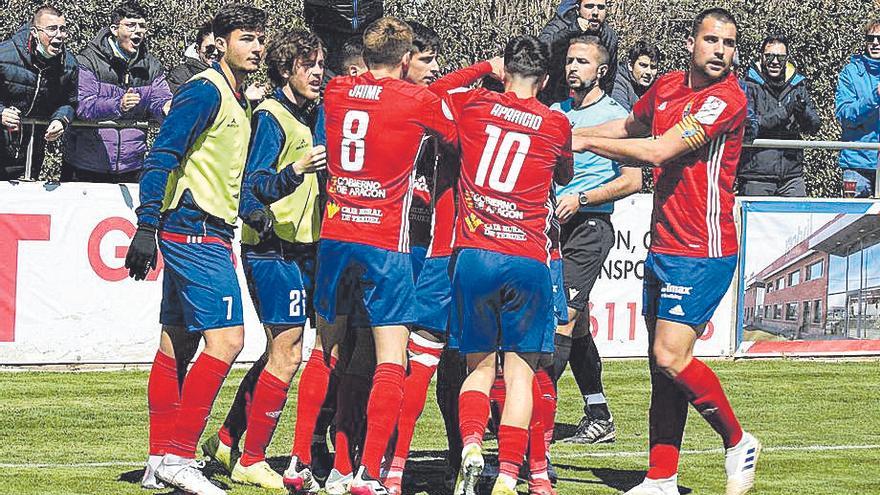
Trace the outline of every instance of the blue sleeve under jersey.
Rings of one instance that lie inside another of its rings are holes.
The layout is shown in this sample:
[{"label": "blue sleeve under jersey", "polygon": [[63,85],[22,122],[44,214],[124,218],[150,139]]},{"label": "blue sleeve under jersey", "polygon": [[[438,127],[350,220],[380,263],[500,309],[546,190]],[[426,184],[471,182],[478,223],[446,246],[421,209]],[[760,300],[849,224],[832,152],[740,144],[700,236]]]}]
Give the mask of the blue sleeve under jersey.
[{"label": "blue sleeve under jersey", "polygon": [[326,145],[327,137],[326,139],[325,117],[325,113],[323,104],[320,104],[317,108],[313,133],[314,137],[313,141],[315,145]]},{"label": "blue sleeve under jersey", "polygon": [[290,194],[303,182],[303,177],[296,174],[291,164],[276,174],[276,166],[285,142],[285,135],[282,128],[273,115],[266,111],[260,111],[255,114],[251,143],[245,170],[239,211],[239,215],[243,218],[265,205],[269,205]]},{"label": "blue sleeve under jersey", "polygon": [[171,107],[145,160],[140,179],[140,205],[136,210],[139,225],[147,225],[158,228],[161,211],[169,174],[181,165],[185,156],[198,137],[209,127],[218,114],[221,101],[219,91],[212,83],[204,79],[196,79],[181,86],[173,98]]}]

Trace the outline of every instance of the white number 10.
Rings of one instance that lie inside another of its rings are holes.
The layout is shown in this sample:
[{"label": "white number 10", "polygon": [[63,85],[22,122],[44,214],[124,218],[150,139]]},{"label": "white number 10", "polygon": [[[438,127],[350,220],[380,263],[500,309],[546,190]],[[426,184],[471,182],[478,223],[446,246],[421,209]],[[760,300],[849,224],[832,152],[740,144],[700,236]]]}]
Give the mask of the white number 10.
[{"label": "white number 10", "polygon": [[[507,132],[501,140],[500,149],[498,144],[502,131],[499,127],[489,124],[485,130],[488,136],[478,167],[475,182],[479,186],[484,186],[488,174],[489,187],[500,192],[508,193],[513,190],[530,147],[530,139],[528,135],[515,132]],[[503,170],[514,144],[517,146],[506,177],[502,180]],[[491,164],[491,175],[489,172]]]}]

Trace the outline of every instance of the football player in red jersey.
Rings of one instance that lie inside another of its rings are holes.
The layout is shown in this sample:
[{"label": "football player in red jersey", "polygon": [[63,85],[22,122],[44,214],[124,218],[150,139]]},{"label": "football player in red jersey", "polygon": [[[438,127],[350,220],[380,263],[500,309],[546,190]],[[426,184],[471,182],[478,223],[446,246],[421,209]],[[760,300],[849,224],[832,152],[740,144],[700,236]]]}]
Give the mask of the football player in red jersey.
[{"label": "football player in red jersey", "polygon": [[[457,132],[440,98],[425,88],[402,81],[410,62],[413,39],[411,27],[399,19],[384,16],[365,29],[363,57],[370,71],[358,77],[338,77],[329,82],[325,91],[325,105],[329,180],[328,199],[318,252],[315,300],[316,311],[331,324],[338,315],[348,315],[352,326],[372,326],[377,364],[367,410],[367,430],[359,468],[349,488],[354,495],[371,495],[388,493],[378,479],[380,462],[400,412],[407,359],[408,326],[414,323],[414,283],[409,251],[409,208],[413,194],[415,163],[427,131],[450,143],[457,139]],[[284,474],[284,484],[298,492],[314,492],[318,489],[308,465],[300,462],[310,445],[314,421],[326,394],[332,359],[337,352],[339,335],[321,334],[301,379],[297,408],[297,422],[290,466]]]},{"label": "football player in red jersey", "polygon": [[514,495],[517,476],[527,448],[529,423],[532,415],[534,372],[541,357],[551,351],[555,324],[549,260],[549,227],[553,211],[550,195],[553,182],[567,183],[572,177],[571,131],[567,118],[540,103],[535,97],[546,81],[549,58],[548,48],[534,36],[517,36],[506,45],[504,55],[504,94],[497,94],[481,88],[450,93],[447,97],[460,134],[461,166],[457,189],[459,199],[454,241],[453,306],[450,343],[466,355],[470,372],[463,385],[459,401],[460,428],[463,441],[462,462],[455,493],[472,494],[483,465],[482,440],[489,414],[489,393],[496,374],[496,355],[503,352],[506,399],[498,432],[500,473],[492,491],[493,495]]},{"label": "football player in red jersey", "polygon": [[733,213],[735,171],[740,158],[747,101],[731,69],[739,31],[734,17],[724,9],[709,9],[696,16],[687,45],[691,55],[689,71],[669,73],[660,78],[636,104],[628,118],[574,132],[574,150],[589,151],[619,161],[653,164],[655,185],[652,242],[646,262],[643,309],[649,333],[652,392],[650,413],[650,468],[644,481],[627,493],[631,495],[677,495],[677,474],[679,453],[689,401],[721,436],[726,450],[727,495],[742,495],[754,485],[755,468],[761,445],[752,435],[743,431],[714,372],[693,355],[694,342],[701,335],[728,288],[736,266],[738,246]]}]

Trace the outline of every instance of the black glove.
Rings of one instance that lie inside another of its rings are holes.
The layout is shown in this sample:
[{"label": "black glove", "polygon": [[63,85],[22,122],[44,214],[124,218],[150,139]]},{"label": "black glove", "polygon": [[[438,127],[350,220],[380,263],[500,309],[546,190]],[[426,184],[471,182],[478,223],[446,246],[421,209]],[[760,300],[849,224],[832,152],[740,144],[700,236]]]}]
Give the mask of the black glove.
[{"label": "black glove", "polygon": [[125,261],[125,266],[129,271],[129,276],[137,280],[144,280],[151,268],[156,268],[158,252],[156,237],[156,229],[148,225],[139,225],[130,245]]},{"label": "black glove", "polygon": [[243,219],[244,223],[256,231],[262,241],[264,239],[273,231],[273,218],[267,208],[262,208],[253,211],[245,217]]}]

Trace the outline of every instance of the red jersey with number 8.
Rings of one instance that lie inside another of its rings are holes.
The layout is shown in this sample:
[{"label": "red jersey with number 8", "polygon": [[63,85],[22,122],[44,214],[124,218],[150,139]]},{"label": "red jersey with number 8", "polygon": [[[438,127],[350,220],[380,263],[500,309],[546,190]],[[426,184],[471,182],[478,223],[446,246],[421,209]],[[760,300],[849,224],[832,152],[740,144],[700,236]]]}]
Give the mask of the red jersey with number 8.
[{"label": "red jersey with number 8", "polygon": [[454,247],[476,248],[548,262],[551,242],[548,233],[551,219],[554,213],[550,198],[555,168],[562,167],[571,170],[572,161],[570,124],[563,114],[551,110],[534,98],[521,99],[512,93],[501,94],[479,89],[450,93],[447,97],[458,128],[461,150],[461,169],[457,188],[459,208],[456,223]]},{"label": "red jersey with number 8", "polygon": [[423,136],[430,130],[446,141],[455,142],[456,130],[448,110],[439,97],[425,88],[394,78],[377,79],[369,72],[357,77],[337,77],[329,82],[325,91],[325,107],[329,180],[328,197],[320,238],[363,244],[399,252],[409,252],[409,216],[415,177],[415,165],[422,150]]}]

